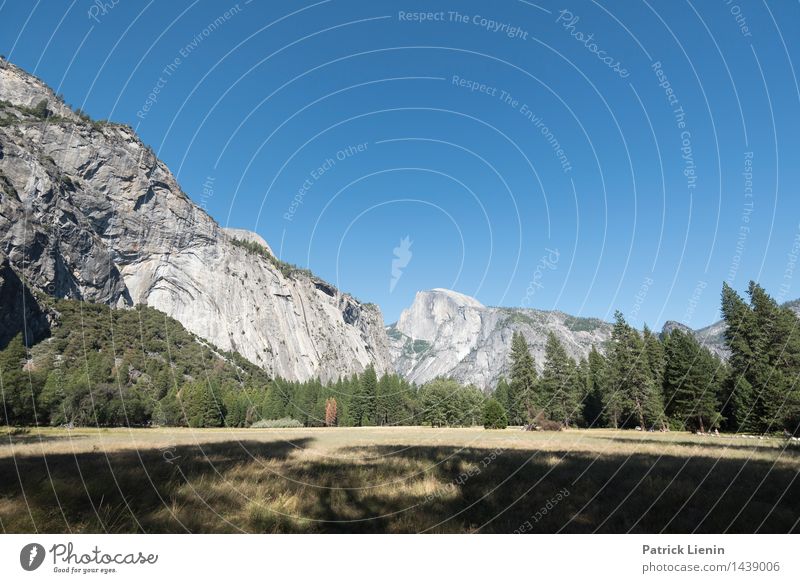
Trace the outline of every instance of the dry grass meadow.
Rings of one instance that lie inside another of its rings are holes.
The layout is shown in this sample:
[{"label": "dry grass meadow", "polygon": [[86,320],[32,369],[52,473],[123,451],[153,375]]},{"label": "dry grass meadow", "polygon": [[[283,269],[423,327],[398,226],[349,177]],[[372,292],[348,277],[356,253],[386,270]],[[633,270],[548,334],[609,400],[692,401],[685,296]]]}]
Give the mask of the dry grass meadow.
[{"label": "dry grass meadow", "polygon": [[604,430],[574,430],[555,433],[402,427],[271,430],[113,429],[0,429],[0,526],[4,532],[246,532],[289,533],[344,532],[501,532],[797,532],[800,515],[800,447],[787,441]]}]

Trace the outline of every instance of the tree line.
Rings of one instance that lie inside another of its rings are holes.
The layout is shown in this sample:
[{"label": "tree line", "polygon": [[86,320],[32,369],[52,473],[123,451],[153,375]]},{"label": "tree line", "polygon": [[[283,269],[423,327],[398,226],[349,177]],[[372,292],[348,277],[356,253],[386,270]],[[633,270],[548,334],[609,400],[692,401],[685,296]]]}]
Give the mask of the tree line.
[{"label": "tree line", "polygon": [[610,340],[576,362],[554,334],[549,333],[540,375],[525,338],[518,332],[513,335],[507,380],[502,378],[491,393],[442,377],[418,387],[393,374],[377,375],[374,367],[328,384],[317,380],[296,382],[274,379],[236,353],[224,353],[185,330],[181,324],[154,309],[140,306],[128,311],[67,300],[51,300],[58,321],[49,338],[28,349],[19,335],[0,352],[1,423],[12,425],[49,425],[237,427],[411,425],[504,427],[517,424],[543,428],[600,427],[676,430],[797,433],[800,416],[800,330],[795,312],[776,303],[759,285],[751,283],[746,300],[725,284],[722,293],[722,313],[726,324],[725,343],[730,354],[727,363],[701,345],[691,332],[677,328],[664,335],[633,328],[618,311]]},{"label": "tree line", "polygon": [[601,352],[594,346],[586,359],[574,361],[553,333],[548,334],[542,373],[538,374],[524,337],[516,332],[512,342],[510,381],[500,380],[493,397],[502,406],[510,424],[538,424],[551,420],[562,426],[637,428],[644,430],[688,430],[704,432],[715,430],[762,433],[777,432],[796,434],[800,425],[800,320],[788,306],[780,306],[759,284],[751,282],[745,299],[725,283],[722,292],[722,314],[726,327],[723,340],[730,355],[726,363],[700,343],[691,331],[676,328],[663,335],[655,334],[645,326],[641,332],[630,326],[620,312],[616,312],[611,338]]}]

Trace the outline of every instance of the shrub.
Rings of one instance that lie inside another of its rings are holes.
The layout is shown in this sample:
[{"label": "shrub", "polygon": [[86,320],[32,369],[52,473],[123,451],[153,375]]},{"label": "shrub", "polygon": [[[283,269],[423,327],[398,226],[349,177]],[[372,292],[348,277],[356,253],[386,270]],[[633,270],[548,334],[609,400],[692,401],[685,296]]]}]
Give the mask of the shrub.
[{"label": "shrub", "polygon": [[504,408],[500,402],[495,399],[490,399],[486,401],[484,409],[484,429],[505,429],[508,424],[507,416]]},{"label": "shrub", "polygon": [[49,113],[47,106],[48,106],[48,102],[45,98],[36,104],[30,111],[31,115],[32,115],[40,119],[45,119],[48,117]]},{"label": "shrub", "polygon": [[279,428],[298,428],[303,427],[303,424],[298,420],[288,417],[277,419],[263,419],[252,424],[251,427],[256,429]]}]

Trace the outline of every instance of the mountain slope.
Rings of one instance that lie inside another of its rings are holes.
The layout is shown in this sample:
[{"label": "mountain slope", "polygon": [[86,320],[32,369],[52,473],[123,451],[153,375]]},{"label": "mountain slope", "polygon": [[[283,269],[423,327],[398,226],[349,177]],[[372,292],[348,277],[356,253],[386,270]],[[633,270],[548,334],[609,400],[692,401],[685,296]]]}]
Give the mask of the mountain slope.
[{"label": "mountain slope", "polygon": [[[276,261],[261,237],[239,231],[227,232],[183,193],[171,172],[128,126],[91,121],[71,111],[38,79],[0,59],[0,258],[31,288],[59,298],[79,299],[121,307],[143,304],[161,310],[224,351],[236,351],[272,375],[300,381],[315,377],[327,380],[362,370],[372,363],[380,373],[390,368],[387,342],[379,308],[361,303],[307,272]],[[35,106],[46,100],[46,115]]]},{"label": "mountain slope", "polygon": [[418,293],[412,305],[402,313],[397,323],[387,327],[393,363],[397,372],[409,380],[421,384],[439,376],[446,376],[484,388],[493,388],[502,376],[508,376],[511,342],[514,332],[519,331],[524,335],[540,369],[544,360],[544,349],[549,331],[555,332],[570,356],[577,359],[587,356],[593,344],[599,349],[610,338],[611,325],[598,319],[578,318],[559,312],[549,312],[530,309],[486,307],[473,298],[448,290],[436,289]]}]

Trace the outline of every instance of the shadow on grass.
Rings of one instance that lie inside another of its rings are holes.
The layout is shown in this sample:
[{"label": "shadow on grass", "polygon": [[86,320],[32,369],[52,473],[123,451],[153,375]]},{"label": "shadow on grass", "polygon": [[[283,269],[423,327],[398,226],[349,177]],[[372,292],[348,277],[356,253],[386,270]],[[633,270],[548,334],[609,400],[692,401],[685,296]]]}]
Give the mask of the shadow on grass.
[{"label": "shadow on grass", "polygon": [[661,442],[651,439],[630,437],[630,438],[621,437],[593,436],[594,439],[626,444],[655,445],[661,444],[685,447],[695,447],[717,451],[713,455],[718,456],[724,454],[724,450],[744,450],[753,452],[764,451],[775,453],[780,449],[782,456],[800,457],[800,445],[783,439],[773,438],[767,441],[754,439],[747,443],[732,443],[729,438],[704,437],[695,441],[689,440],[672,440]]},{"label": "shadow on grass", "polygon": [[42,434],[23,431],[8,431],[4,433],[0,433],[0,446],[19,445],[23,445],[41,443],[43,444],[56,442],[82,440],[89,436],[83,435],[75,435],[66,432],[62,434]]},{"label": "shadow on grass", "polygon": [[796,468],[759,461],[720,459],[713,468],[714,458],[608,454],[598,458],[587,452],[509,450],[493,455],[493,450],[479,448],[378,446],[339,450],[349,458],[323,457],[298,450],[312,446],[313,438],[288,442],[226,442],[159,450],[127,451],[65,455],[29,456],[14,459],[0,458],[0,519],[6,532],[436,532],[594,532],[754,532],[788,532],[796,529],[800,510],[800,487]]}]

